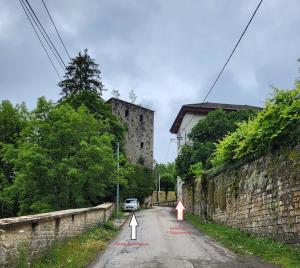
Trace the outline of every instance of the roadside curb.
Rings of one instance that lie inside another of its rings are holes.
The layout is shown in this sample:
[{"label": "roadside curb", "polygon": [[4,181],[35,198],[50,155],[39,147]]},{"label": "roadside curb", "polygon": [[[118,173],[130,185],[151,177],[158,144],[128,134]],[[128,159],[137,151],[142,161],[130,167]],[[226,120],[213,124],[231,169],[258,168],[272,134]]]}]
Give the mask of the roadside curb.
[{"label": "roadside curb", "polygon": [[128,219],[131,214],[129,213],[127,214],[126,214],[124,218],[120,219],[114,219],[113,222],[114,226],[119,230],[120,229],[124,226],[125,223]]}]

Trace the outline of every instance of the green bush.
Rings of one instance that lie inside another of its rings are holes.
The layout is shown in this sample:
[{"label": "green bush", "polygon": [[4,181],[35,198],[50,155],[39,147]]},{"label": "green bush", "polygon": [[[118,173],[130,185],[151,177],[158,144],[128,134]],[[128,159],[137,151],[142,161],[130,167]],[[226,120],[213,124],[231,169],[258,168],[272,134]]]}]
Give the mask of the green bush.
[{"label": "green bush", "polygon": [[281,90],[276,90],[275,96],[266,104],[266,108],[257,114],[255,118],[239,123],[237,130],[228,135],[218,143],[212,160],[213,166],[218,167],[239,160],[247,160],[273,151],[282,146],[293,146],[299,142],[300,138],[300,85],[298,82],[296,89],[287,91]]},{"label": "green bush", "polygon": [[192,143],[183,145],[176,160],[176,171],[178,176],[186,182],[193,182],[195,179],[200,177],[193,173],[194,165],[202,165],[201,170],[207,170],[211,168],[211,158],[216,147],[216,143],[226,135],[236,130],[238,122],[242,122],[257,115],[258,109],[250,109],[228,112],[221,109],[212,111],[203,119],[198,122],[187,136]]}]

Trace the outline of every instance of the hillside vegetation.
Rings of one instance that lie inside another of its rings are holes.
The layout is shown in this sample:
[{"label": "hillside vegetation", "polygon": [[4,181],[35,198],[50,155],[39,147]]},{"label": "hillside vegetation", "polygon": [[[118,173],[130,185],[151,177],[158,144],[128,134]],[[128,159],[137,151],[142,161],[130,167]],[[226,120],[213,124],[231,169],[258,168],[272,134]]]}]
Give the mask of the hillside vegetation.
[{"label": "hillside vegetation", "polygon": [[284,91],[285,90],[277,90],[274,97],[266,103],[266,107],[260,112],[253,119],[239,123],[236,130],[222,139],[217,145],[212,161],[213,166],[217,167],[232,163],[239,160],[246,160],[255,158],[273,151],[282,146],[295,146],[300,140],[300,85],[298,82],[296,89]]}]

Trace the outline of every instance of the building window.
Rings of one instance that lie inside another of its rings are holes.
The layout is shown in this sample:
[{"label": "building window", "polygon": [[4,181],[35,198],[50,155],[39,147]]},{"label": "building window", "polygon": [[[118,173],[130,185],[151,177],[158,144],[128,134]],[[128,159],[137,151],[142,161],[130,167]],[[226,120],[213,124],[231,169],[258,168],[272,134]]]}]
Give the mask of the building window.
[{"label": "building window", "polygon": [[129,110],[125,110],[125,117],[128,117],[129,115]]},{"label": "building window", "polygon": [[143,115],[140,115],[140,122],[143,122]]},{"label": "building window", "polygon": [[142,143],[141,141],[140,148],[143,149],[144,145],[143,141]]}]

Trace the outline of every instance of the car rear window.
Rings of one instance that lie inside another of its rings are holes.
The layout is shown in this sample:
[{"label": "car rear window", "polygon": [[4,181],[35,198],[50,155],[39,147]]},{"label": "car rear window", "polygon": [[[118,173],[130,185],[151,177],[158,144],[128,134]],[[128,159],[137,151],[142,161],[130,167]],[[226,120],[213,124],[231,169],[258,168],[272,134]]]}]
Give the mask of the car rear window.
[{"label": "car rear window", "polygon": [[125,203],[131,203],[136,202],[136,200],[126,200]]}]

